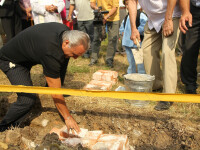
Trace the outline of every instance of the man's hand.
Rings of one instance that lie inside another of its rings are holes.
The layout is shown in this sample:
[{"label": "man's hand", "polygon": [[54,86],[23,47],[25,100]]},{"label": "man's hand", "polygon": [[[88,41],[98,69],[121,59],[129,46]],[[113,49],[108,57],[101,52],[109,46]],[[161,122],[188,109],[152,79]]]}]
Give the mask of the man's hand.
[{"label": "man's hand", "polygon": [[57,6],[51,5],[46,5],[45,7],[46,11],[47,11],[51,13],[53,13],[57,11]]},{"label": "man's hand", "polygon": [[31,11],[32,11],[31,7],[29,7],[25,9],[27,17],[30,18],[31,18]]},{"label": "man's hand", "polygon": [[[56,107],[64,119],[67,127],[68,129],[69,131],[69,129],[74,130],[78,133],[80,130],[76,122],[70,114],[70,113],[66,105],[63,95],[52,94],[52,97],[54,101],[54,103]],[[49,87],[57,88],[61,88],[61,82],[60,78],[52,78],[45,76],[47,82]]]},{"label": "man's hand", "polygon": [[133,28],[130,39],[134,42],[135,45],[137,45],[137,43],[141,41],[140,39],[140,35],[139,31],[135,28],[134,30]]},{"label": "man's hand", "polygon": [[163,33],[165,37],[169,36],[173,34],[173,20],[171,19],[165,19],[163,26]]},{"label": "man's hand", "polygon": [[183,13],[179,21],[179,27],[181,31],[185,34],[188,29],[186,25],[186,22],[188,22],[189,26],[192,27],[192,15],[189,11],[184,13]]},{"label": "man's hand", "polygon": [[72,21],[72,16],[70,14],[67,19],[67,21],[72,22],[73,20]]},{"label": "man's hand", "polygon": [[68,134],[71,129],[72,131],[72,133],[75,134],[74,131],[75,130],[78,134],[80,132],[80,128],[78,126],[76,122],[71,115],[66,118],[68,119],[65,119],[65,123],[67,127],[68,131]]},{"label": "man's hand", "polygon": [[108,18],[107,15],[104,15],[103,23],[105,26],[106,23]]}]

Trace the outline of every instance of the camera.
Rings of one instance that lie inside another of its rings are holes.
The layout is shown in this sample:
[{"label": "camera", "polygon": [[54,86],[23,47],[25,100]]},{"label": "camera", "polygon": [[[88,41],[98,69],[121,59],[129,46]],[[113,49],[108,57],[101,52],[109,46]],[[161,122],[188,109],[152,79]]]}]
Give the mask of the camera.
[{"label": "camera", "polygon": [[106,14],[110,12],[108,11],[101,11],[102,9],[102,7],[98,7],[98,10],[94,10],[94,19],[93,24],[96,25],[103,25],[103,17],[104,19],[103,14]]}]

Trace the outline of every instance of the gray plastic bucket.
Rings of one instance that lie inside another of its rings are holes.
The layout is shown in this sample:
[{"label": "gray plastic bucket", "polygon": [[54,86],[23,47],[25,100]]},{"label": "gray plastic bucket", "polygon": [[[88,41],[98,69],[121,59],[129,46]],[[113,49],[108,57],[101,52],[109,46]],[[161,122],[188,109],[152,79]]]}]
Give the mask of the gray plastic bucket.
[{"label": "gray plastic bucket", "polygon": [[[152,92],[153,81],[155,80],[155,76],[153,76],[145,74],[134,73],[132,74],[128,74],[124,75],[125,81],[125,87],[126,91],[139,92]],[[127,102],[128,102],[132,105],[136,106],[141,107],[145,106],[149,104],[149,101],[141,100],[143,101],[139,100],[127,100]]]}]

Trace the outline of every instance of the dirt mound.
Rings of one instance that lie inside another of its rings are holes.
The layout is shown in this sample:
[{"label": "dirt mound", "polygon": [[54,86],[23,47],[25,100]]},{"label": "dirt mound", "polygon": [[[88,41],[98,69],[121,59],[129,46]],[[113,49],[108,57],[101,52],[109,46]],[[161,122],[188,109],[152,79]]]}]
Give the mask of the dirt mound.
[{"label": "dirt mound", "polygon": [[44,137],[42,142],[41,145],[36,147],[35,150],[45,150],[43,149],[52,150],[89,150],[86,148],[84,148],[80,145],[75,146],[77,147],[70,147],[66,145],[62,144],[62,143],[59,139],[57,134],[55,133],[49,134],[49,132],[46,136],[45,134],[45,137]]},{"label": "dirt mound", "polygon": [[[129,142],[131,146],[138,150],[177,150],[196,149],[200,149],[200,128],[198,124],[199,121],[197,117],[196,123],[177,115],[173,115],[168,111],[160,112],[154,111],[151,105],[144,108],[139,108],[131,106],[130,104],[123,100],[94,98],[76,97],[71,96],[65,99],[72,115],[78,123],[81,128],[86,128],[89,130],[101,130],[105,133],[112,134],[124,134],[128,135]],[[65,149],[74,150],[83,149],[80,145],[74,148],[63,145],[56,134],[49,134],[50,130],[54,127],[60,128],[63,127],[64,123],[60,117],[53,103],[50,99],[52,97],[45,95],[40,97],[42,103],[42,107],[34,106],[37,108],[28,117],[38,115],[27,119],[31,122],[29,124],[25,123],[26,126],[22,128],[15,128],[12,130],[16,131],[20,129],[20,132],[22,139],[27,139],[28,142],[21,141],[19,145],[14,146],[5,142],[7,131],[0,133],[0,142],[8,144],[8,148],[17,149],[29,150],[32,142],[34,142],[36,147],[31,149],[39,150],[44,148],[49,149],[61,150]],[[45,119],[49,123],[42,124]]]}]

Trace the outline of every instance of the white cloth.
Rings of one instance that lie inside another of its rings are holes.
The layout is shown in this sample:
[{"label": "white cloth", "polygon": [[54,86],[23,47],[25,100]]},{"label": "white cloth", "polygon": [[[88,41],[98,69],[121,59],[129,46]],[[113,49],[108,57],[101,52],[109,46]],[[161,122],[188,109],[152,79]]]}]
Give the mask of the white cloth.
[{"label": "white cloth", "polygon": [[3,5],[5,1],[6,0],[1,0],[0,2],[0,6],[4,6]]},{"label": "white cloth", "polygon": [[123,0],[119,0],[119,7],[125,7],[124,3],[123,5]]},{"label": "white cloth", "polygon": [[[62,23],[62,20],[60,12],[64,9],[65,5],[64,1],[62,0],[30,0],[31,4],[33,17],[34,21],[34,24],[37,24],[49,22],[55,22]],[[59,13],[51,13],[47,11],[46,12],[45,5],[50,5],[52,4],[56,6],[57,6],[58,12]]]},{"label": "white cloth", "polygon": [[[139,0],[139,3],[143,10],[144,10],[148,17],[148,25],[149,29],[155,29],[157,33],[159,32],[161,28],[163,23],[164,23],[165,15],[167,8],[167,0]],[[174,9],[173,16],[171,17],[180,17],[181,15],[181,11],[178,4],[178,0],[177,1],[177,3]]]}]

